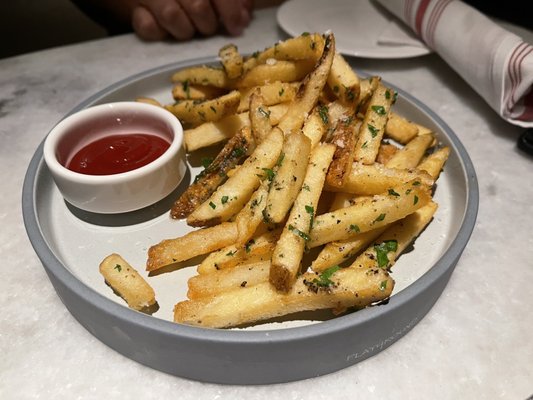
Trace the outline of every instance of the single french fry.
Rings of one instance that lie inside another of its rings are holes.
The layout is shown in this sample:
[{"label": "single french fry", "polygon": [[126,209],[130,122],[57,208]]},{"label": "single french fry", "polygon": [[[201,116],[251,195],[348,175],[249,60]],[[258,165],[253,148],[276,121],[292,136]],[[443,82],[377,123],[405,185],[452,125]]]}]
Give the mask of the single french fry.
[{"label": "single french fry", "polygon": [[320,115],[321,111],[321,106],[316,106],[311,113],[306,119],[302,128],[302,132],[310,139],[312,149],[320,142],[322,138],[325,134],[327,129],[327,123],[324,123]]},{"label": "single french fry", "polygon": [[192,231],[183,236],[173,239],[166,239],[157,244],[150,247],[148,251],[148,256],[146,268],[147,271],[153,271],[175,263],[188,260],[197,256],[206,254],[234,243],[238,236],[238,230],[236,222],[223,222],[223,223],[206,228]]},{"label": "single french fry", "polygon": [[360,86],[360,81],[358,76],[340,53],[336,52],[333,61],[327,81],[329,88],[331,88],[335,96],[342,102],[349,105],[354,106],[359,98]]},{"label": "single french fry", "polygon": [[190,214],[187,218],[187,223],[191,226],[205,226],[217,224],[227,220],[238,212],[250,198],[252,194],[261,183],[261,178],[274,166],[280,155],[284,139],[283,134],[279,129],[275,128],[271,132],[256,148],[243,164],[237,168],[232,176],[223,184],[203,203]]},{"label": "single french fry", "polygon": [[385,127],[385,136],[386,136],[402,144],[406,144],[411,140],[418,134],[419,130],[417,125],[408,120],[404,117],[394,112],[390,112],[388,120]]},{"label": "single french fry", "polygon": [[206,100],[211,99],[222,96],[225,90],[220,88],[211,86],[192,85],[187,81],[183,82],[177,82],[174,86],[172,90],[172,95],[175,100]]},{"label": "single french fry", "polygon": [[307,34],[281,41],[266,49],[260,52],[255,53],[245,61],[245,70],[247,71],[259,64],[267,63],[269,59],[284,60],[311,60],[315,62],[319,59],[322,53],[324,45],[324,40],[322,36],[316,33],[314,34]]},{"label": "single french fry", "polygon": [[380,84],[374,92],[369,104],[360,130],[359,135],[354,152],[354,160],[366,164],[373,164],[376,159],[382,139],[390,108],[394,96],[393,91]]},{"label": "single french fry", "polygon": [[287,293],[279,292],[267,282],[226,291],[212,296],[203,297],[196,300],[189,300],[177,303],[174,308],[174,322],[200,326],[218,328],[227,328],[290,314],[297,312],[324,309],[357,307],[363,308],[375,302],[383,300],[391,295],[395,282],[385,269],[344,268],[325,274],[305,273],[299,277],[291,290]]},{"label": "single french fry", "polygon": [[316,272],[322,272],[327,269],[336,265],[340,265],[356,255],[364,249],[387,229],[387,225],[382,227],[355,235],[353,238],[342,241],[337,241],[326,244],[311,265],[311,269]]},{"label": "single french fry", "polygon": [[243,58],[241,54],[239,54],[238,49],[234,44],[229,44],[222,47],[219,51],[219,56],[224,69],[228,78],[231,79],[239,78],[243,72]]},{"label": "single french fry", "polygon": [[188,281],[188,291],[187,296],[191,299],[198,299],[203,297],[217,295],[226,291],[233,289],[243,288],[249,286],[268,281],[270,266],[270,259],[265,260],[252,263],[243,264],[222,270],[217,271],[213,273],[197,275],[192,277]]},{"label": "single french fry", "polygon": [[[250,122],[248,112],[226,116],[217,122],[207,122],[195,128],[184,130],[184,143],[187,151],[191,152],[203,148],[214,145],[229,139],[237,132],[245,126],[250,126]],[[273,125],[277,124],[288,108],[287,104],[279,104],[268,108],[270,120]]]},{"label": "single french fry", "polygon": [[405,250],[430,222],[438,207],[435,202],[431,201],[425,205],[406,217],[396,222],[390,226],[376,239],[374,244],[368,247],[351,265],[351,267],[358,268],[390,268],[401,253]]},{"label": "single french fry", "polygon": [[378,76],[374,76],[360,80],[360,88],[359,97],[357,101],[357,111],[366,111],[366,107],[374,92],[380,84],[382,78]]},{"label": "single french fry", "polygon": [[238,232],[238,236],[235,244],[238,246],[243,246],[251,239],[259,225],[260,225],[263,219],[263,211],[267,202],[268,190],[268,180],[264,180],[253,194],[248,202],[237,215],[234,222],[237,224]]},{"label": "single french fry", "polygon": [[447,160],[449,156],[450,151],[449,147],[446,146],[439,149],[428,156],[424,159],[422,161],[417,167],[418,170],[422,170],[428,172],[435,182],[437,180],[443,167]]},{"label": "single french fry", "polygon": [[270,255],[281,233],[281,229],[265,232],[251,239],[243,246],[238,246],[234,243],[224,248],[213,252],[206,257],[197,268],[198,274],[207,274],[230,268],[236,265],[246,263],[251,259],[255,259],[265,257],[270,261]]},{"label": "single french fry", "polygon": [[307,75],[294,100],[285,114],[279,122],[278,126],[286,135],[290,133],[301,129],[306,118],[316,104],[323,88],[327,80],[335,51],[335,39],[333,34],[329,34],[326,39],[323,53],[314,70]]},{"label": "single french fry", "polygon": [[400,169],[405,168],[413,168],[417,166],[434,139],[433,134],[426,134],[424,135],[417,135],[411,140],[400,150],[385,164],[387,168],[396,168]]},{"label": "single french fry", "polygon": [[217,188],[221,184],[226,180],[228,172],[242,161],[254,148],[255,144],[249,129],[241,129],[238,133],[229,140],[216,157],[201,173],[197,175],[194,181],[180,196],[172,206],[170,214],[172,218],[177,219],[185,218],[191,213],[210,196]]},{"label": "single french fry", "polygon": [[177,117],[182,123],[195,126],[207,122],[216,122],[224,117],[235,113],[240,102],[240,91],[234,90],[217,98],[203,101],[189,100],[183,100],[171,105],[166,105],[165,108]]},{"label": "single french fry", "polygon": [[151,306],[156,303],[155,293],[153,289],[139,273],[124,259],[120,255],[113,253],[105,258],[100,264],[99,269],[100,273],[104,276],[105,280],[111,287],[115,291],[126,301],[129,307],[138,311]]},{"label": "single french fry", "polygon": [[236,84],[236,88],[243,88],[266,85],[267,84],[278,81],[285,82],[294,82],[302,80],[313,68],[314,64],[314,61],[305,60],[299,61],[283,61],[273,60],[273,62],[264,64],[257,65],[246,73],[243,77],[238,80]]},{"label": "single french fry", "polygon": [[350,174],[355,155],[354,148],[357,141],[358,132],[361,125],[361,121],[352,116],[338,123],[331,137],[331,143],[335,145],[336,148],[332,163],[330,165],[326,179],[328,186],[341,187],[346,179]]},{"label": "single french fry", "polygon": [[198,66],[188,67],[178,71],[173,74],[171,79],[173,83],[182,82],[187,82],[190,84],[194,85],[213,86],[219,88],[229,89],[233,87],[233,81],[228,77],[223,69],[210,66],[201,65],[203,66]]},{"label": "single french fry", "polygon": [[286,82],[277,81],[261,86],[257,86],[241,89],[241,100],[237,112],[239,113],[244,112],[249,110],[250,102],[250,96],[258,90],[263,99],[264,105],[269,106],[291,101],[294,99],[299,87],[299,83],[295,82],[290,83]]},{"label": "single french fry", "polygon": [[302,185],[308,166],[309,156],[311,149],[310,139],[300,131],[285,136],[282,152],[277,164],[277,169],[273,177],[269,192],[266,206],[263,213],[265,220],[271,223],[281,223],[286,217],[295,200]]},{"label": "single french fry", "polygon": [[412,180],[419,180],[423,185],[431,186],[434,182],[430,175],[418,169],[398,169],[388,168],[380,164],[364,165],[355,162],[350,173],[346,178],[341,188],[339,188],[326,184],[326,190],[343,192],[361,195],[373,195],[382,193],[390,188]]},{"label": "single french fry", "polygon": [[389,188],[386,193],[375,196],[371,199],[366,199],[356,203],[355,205],[320,215],[315,218],[315,222],[311,231],[308,246],[312,248],[326,243],[348,239],[359,233],[369,231],[391,223],[408,215],[429,202],[431,199],[430,188],[418,180],[414,180],[402,185]]},{"label": "single french fry", "polygon": [[323,144],[315,148],[311,154],[302,187],[297,196],[279,240],[273,252],[269,280],[278,291],[288,291],[292,286],[300,270],[300,266],[306,244],[310,239],[309,234],[313,225],[315,213],[322,190],[327,171],[335,150],[335,146],[328,144]]},{"label": "single french fry", "polygon": [[272,124],[270,120],[270,113],[266,107],[265,100],[260,91],[256,89],[256,92],[251,95],[249,99],[250,103],[249,110],[249,116],[251,127],[251,131],[256,143],[260,143],[270,132],[272,129]]}]

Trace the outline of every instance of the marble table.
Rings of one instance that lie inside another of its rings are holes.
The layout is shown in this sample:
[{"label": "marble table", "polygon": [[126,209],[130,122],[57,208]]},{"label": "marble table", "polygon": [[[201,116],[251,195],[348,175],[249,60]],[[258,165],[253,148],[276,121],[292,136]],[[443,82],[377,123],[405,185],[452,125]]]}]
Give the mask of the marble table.
[{"label": "marble table", "polygon": [[[533,280],[532,235],[533,159],[516,148],[516,141],[523,129],[504,122],[464,81],[435,54],[404,60],[352,60],[357,68],[380,75],[424,102],[447,122],[463,142],[477,170],[480,193],[480,205],[476,228],[443,294],[427,316],[407,335],[390,347],[373,357],[341,371],[317,378],[284,384],[257,386],[229,386],[200,383],[164,374],[125,358],[97,340],[70,315],[57,296],[27,238],[21,215],[21,187],[30,158],[51,127],[77,104],[94,93],[123,78],[156,66],[189,58],[213,55],[229,38],[220,36],[183,43],[142,43],[133,35],[125,35],[0,60],[0,251],[3,271],[0,283],[0,389],[0,399],[127,399],[131,398],[230,399],[241,398],[252,399],[446,399],[465,398],[488,399],[524,399],[533,394],[533,315],[529,283]],[[259,11],[243,36],[233,40],[242,52],[250,52],[271,44],[285,36],[277,29],[274,8]]]}]

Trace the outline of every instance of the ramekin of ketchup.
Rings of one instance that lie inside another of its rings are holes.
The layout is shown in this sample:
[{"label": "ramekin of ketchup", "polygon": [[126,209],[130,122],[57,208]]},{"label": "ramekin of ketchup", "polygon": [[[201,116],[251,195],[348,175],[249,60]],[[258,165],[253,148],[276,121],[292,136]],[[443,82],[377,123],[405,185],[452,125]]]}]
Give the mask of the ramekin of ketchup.
[{"label": "ramekin of ketchup", "polygon": [[167,110],[153,105],[136,102],[117,102],[93,106],[74,113],[64,119],[54,127],[47,137],[44,144],[44,159],[59,190],[67,202],[80,209],[96,213],[121,213],[137,210],[153,204],[169,195],[180,183],[186,169],[184,152],[182,148],[183,138],[183,130],[179,121]]}]

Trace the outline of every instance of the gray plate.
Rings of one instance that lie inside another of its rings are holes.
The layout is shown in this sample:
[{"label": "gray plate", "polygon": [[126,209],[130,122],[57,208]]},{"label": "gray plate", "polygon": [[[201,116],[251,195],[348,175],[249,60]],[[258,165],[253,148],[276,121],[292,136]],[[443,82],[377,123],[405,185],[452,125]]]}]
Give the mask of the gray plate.
[{"label": "gray plate", "polygon": [[[147,248],[163,239],[182,235],[190,229],[182,222],[170,220],[167,212],[173,200],[198,171],[199,157],[188,159],[191,173],[173,195],[153,206],[136,212],[118,215],[98,215],[82,212],[66,204],[57,190],[43,161],[42,144],[37,149],[27,171],[23,189],[23,214],[28,236],[60,298],[75,318],[98,339],[125,356],[156,369],[179,376],[202,381],[232,384],[257,384],[285,382],[322,375],[341,369],[370,357],[391,345],[416,325],[430,309],[442,292],[473,230],[478,208],[478,186],[473,166],[463,146],[448,126],[423,104],[408,94],[395,88],[400,93],[395,111],[434,130],[440,142],[451,147],[451,155],[439,180],[435,195],[439,208],[433,221],[416,241],[414,251],[403,254],[392,270],[396,285],[388,304],[372,307],[334,319],[323,313],[304,313],[258,325],[249,329],[221,330],[193,327],[172,323],[172,305],[186,298],[186,280],[195,272],[193,267],[148,278],[155,290],[160,308],[151,316],[131,310],[107,287],[98,271],[98,264],[109,253],[116,252],[122,255],[143,274]],[[186,66],[214,62],[213,57],[163,66],[126,79],[105,89],[76,107],[71,113],[94,104],[123,100],[131,100],[138,96],[152,96],[163,102],[171,102],[169,77],[173,71]]]}]

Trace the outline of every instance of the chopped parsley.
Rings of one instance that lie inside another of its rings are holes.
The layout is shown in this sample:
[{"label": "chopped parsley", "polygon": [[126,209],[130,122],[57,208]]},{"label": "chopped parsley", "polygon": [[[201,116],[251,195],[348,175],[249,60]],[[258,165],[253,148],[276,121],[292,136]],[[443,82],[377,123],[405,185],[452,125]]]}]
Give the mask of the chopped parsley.
[{"label": "chopped parsley", "polygon": [[213,162],[213,158],[209,157],[205,157],[201,159],[201,163],[204,168],[204,169],[208,168],[211,163]]},{"label": "chopped parsley", "polygon": [[311,240],[310,239],[309,235],[304,232],[301,231],[295,227],[291,224],[288,225],[288,230],[300,237],[306,241],[306,242]]},{"label": "chopped parsley", "polygon": [[268,111],[267,111],[261,107],[259,107],[258,110],[258,112],[264,116],[265,118],[269,118],[270,117],[270,113],[272,112]]},{"label": "chopped parsley", "polygon": [[212,106],[210,106],[210,108],[213,112],[214,113],[216,114],[217,112],[216,108]]},{"label": "chopped parsley", "polygon": [[358,233],[360,232],[360,228],[356,224],[352,224],[349,226],[349,230],[353,232]]},{"label": "chopped parsley", "polygon": [[320,106],[318,110],[319,114],[320,117],[325,125],[327,125],[329,121],[328,111],[328,107],[326,106]]},{"label": "chopped parsley", "polygon": [[256,243],[254,239],[250,239],[245,245],[245,249],[246,253],[249,253],[251,250],[251,246]]},{"label": "chopped parsley", "polygon": [[120,264],[116,264],[114,268],[115,269],[119,272],[121,272],[122,266]]},{"label": "chopped parsley", "polygon": [[210,200],[209,205],[212,209],[216,209],[216,205],[211,201]]},{"label": "chopped parsley", "polygon": [[281,97],[284,93],[284,91],[285,91],[283,87],[282,87],[279,92],[279,96]]},{"label": "chopped parsley", "polygon": [[276,166],[280,167],[283,163],[284,157],[285,157],[285,153],[283,152],[281,152],[279,157],[276,163]]},{"label": "chopped parsley", "polygon": [[190,81],[186,80],[182,83],[182,87],[186,94],[187,99],[191,98],[190,97],[190,89],[189,82]]},{"label": "chopped parsley", "polygon": [[387,281],[382,281],[380,284],[380,291],[384,291],[386,289],[387,285]]},{"label": "chopped parsley", "polygon": [[376,222],[383,221],[385,218],[386,214],[384,213],[381,214],[376,218],[374,222]]},{"label": "chopped parsley", "polygon": [[386,113],[386,111],[384,107],[379,105],[374,105],[370,107],[372,108],[371,109],[379,115],[385,115]]},{"label": "chopped parsley", "polygon": [[305,208],[306,212],[310,215],[310,227],[312,228],[314,220],[314,207],[309,205],[305,205]]},{"label": "chopped parsley", "polygon": [[226,252],[226,256],[234,256],[237,251],[236,250],[234,251],[229,251],[227,254]]},{"label": "chopped parsley", "polygon": [[337,265],[324,270],[319,276],[318,279],[313,279],[313,283],[320,287],[328,287],[334,283],[330,278],[332,277],[334,273],[338,271],[341,268]]},{"label": "chopped parsley", "polygon": [[302,189],[308,191],[310,191],[310,188],[308,184],[303,184]]},{"label": "chopped parsley", "polygon": [[238,147],[234,149],[231,154],[234,157],[239,157],[243,156],[246,152],[242,147]]},{"label": "chopped parsley", "polygon": [[382,268],[388,266],[389,260],[387,255],[389,252],[393,252],[397,251],[398,247],[398,242],[395,240],[389,240],[383,242],[379,244],[374,244],[374,249],[376,253],[378,263],[378,267]]},{"label": "chopped parsley", "polygon": [[262,169],[265,173],[265,177],[270,181],[272,181],[274,178],[276,174],[272,169],[268,168],[262,168]]},{"label": "chopped parsley", "polygon": [[300,35],[302,36],[306,37],[304,36],[308,36],[311,34],[308,32],[304,32]]},{"label": "chopped parsley", "polygon": [[401,195],[395,191],[393,191],[395,190],[391,188],[389,189],[388,190],[388,194],[392,196],[396,196],[397,197]]},{"label": "chopped parsley", "polygon": [[367,125],[373,139],[374,138],[375,138],[379,132],[379,129],[370,124]]},{"label": "chopped parsley", "polygon": [[386,90],[385,95],[385,97],[387,100],[390,99],[391,96],[389,90]]},{"label": "chopped parsley", "polygon": [[229,198],[229,197],[225,195],[226,196],[222,196],[221,201],[222,204],[226,204],[228,202]]},{"label": "chopped parsley", "polygon": [[419,199],[417,195],[414,196],[414,200],[413,204],[416,205],[417,204]]}]

